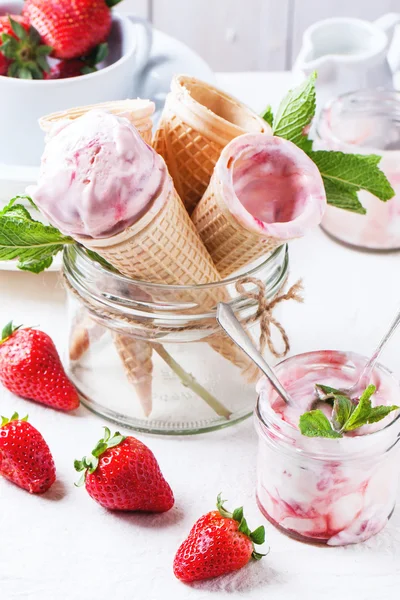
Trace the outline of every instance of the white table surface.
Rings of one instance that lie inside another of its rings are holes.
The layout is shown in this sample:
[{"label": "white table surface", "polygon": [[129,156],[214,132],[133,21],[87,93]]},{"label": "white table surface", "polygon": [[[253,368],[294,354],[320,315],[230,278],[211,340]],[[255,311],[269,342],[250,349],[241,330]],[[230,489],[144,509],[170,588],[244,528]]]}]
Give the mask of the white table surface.
[{"label": "white table surface", "polygon": [[[57,465],[58,481],[45,496],[31,496],[4,480],[0,480],[0,600],[106,600],[113,598],[144,600],[198,600],[206,598],[223,599],[231,595],[248,599],[297,600],[301,598],[332,600],[338,597],[355,600],[398,600],[400,585],[400,507],[396,511],[385,531],[364,544],[342,548],[320,548],[298,543],[277,532],[259,513],[254,498],[257,441],[251,420],[223,431],[189,438],[167,438],[138,435],[155,453],[176,497],[176,505],[168,514],[155,516],[113,514],[104,510],[90,499],[85,490],[73,487],[76,476],[72,461],[91,450],[105,422],[82,407],[75,416],[61,414],[36,404],[19,399],[0,388],[0,414],[26,413],[48,441]],[[349,249],[332,241],[319,229],[291,245],[291,282],[302,276],[305,286],[305,305],[285,305],[283,320],[292,341],[292,352],[326,348],[351,349],[370,354],[386,324],[400,303],[400,253],[365,253]],[[268,557],[232,575],[187,587],[175,579],[171,570],[174,553],[196,519],[213,508],[216,496],[220,490],[233,506],[244,505],[251,527],[265,524],[271,551]],[[66,328],[64,295],[58,274],[1,273],[0,278],[1,321],[39,325],[52,336],[61,351],[64,347]],[[290,74],[284,73],[219,74],[220,85],[260,111],[269,101],[274,105],[290,85]],[[386,353],[385,362],[400,375],[399,334]]]}]

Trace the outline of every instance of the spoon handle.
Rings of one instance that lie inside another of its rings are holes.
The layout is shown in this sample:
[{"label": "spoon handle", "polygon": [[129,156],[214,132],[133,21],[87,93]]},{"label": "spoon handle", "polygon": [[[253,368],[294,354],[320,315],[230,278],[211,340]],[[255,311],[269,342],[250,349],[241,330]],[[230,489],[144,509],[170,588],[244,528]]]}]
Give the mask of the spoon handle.
[{"label": "spoon handle", "polygon": [[390,340],[400,323],[400,311],[399,311],[393,321],[389,329],[383,337],[380,342],[374,353],[366,364],[360,377],[360,383],[369,378],[370,375],[386,343]]},{"label": "spoon handle", "polygon": [[271,368],[264,359],[258,350],[257,350],[233,312],[232,308],[227,304],[219,302],[217,310],[217,320],[221,327],[237,346],[256,364],[267,377],[274,388],[286,403],[291,404],[291,399]]}]

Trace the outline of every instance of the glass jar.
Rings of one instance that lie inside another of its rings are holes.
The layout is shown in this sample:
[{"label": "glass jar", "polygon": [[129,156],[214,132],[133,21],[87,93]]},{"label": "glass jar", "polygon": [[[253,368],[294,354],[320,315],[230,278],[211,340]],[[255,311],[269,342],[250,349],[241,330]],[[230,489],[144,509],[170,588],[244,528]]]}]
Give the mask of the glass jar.
[{"label": "glass jar", "polygon": [[[303,436],[296,426],[271,407],[278,397],[271,386],[262,381],[255,419],[259,438],[257,477],[257,501],[262,512],[268,520],[283,532],[301,541],[337,546],[364,541],[377,533],[384,527],[391,515],[395,506],[400,468],[399,457],[400,415],[396,412],[386,417],[386,421],[367,426],[369,433],[343,437],[339,439],[313,438]],[[281,362],[276,368],[276,373],[286,388],[297,385],[303,376],[318,379],[327,384],[322,375],[329,368],[332,375],[331,385],[335,386],[335,374],[351,385],[357,378],[367,359],[357,354],[334,351],[325,352],[317,351],[294,356]],[[377,382],[391,404],[400,404],[400,388],[398,380],[384,366],[376,365],[371,381]]]},{"label": "glass jar", "polygon": [[383,202],[368,192],[362,191],[358,192],[359,200],[367,211],[366,216],[328,206],[321,226],[325,231],[341,241],[359,247],[378,250],[400,249],[400,93],[382,89],[366,89],[339,96],[331,101],[321,112],[317,126],[315,148],[362,154],[376,154],[382,157],[379,166],[389,180],[396,194],[390,201]]},{"label": "glass jar", "polygon": [[[258,340],[259,326],[255,319],[258,307],[257,301],[237,292],[236,285],[247,277],[257,278],[264,284],[266,297],[272,299],[285,283],[288,271],[288,251],[285,245],[256,264],[247,272],[217,283],[195,286],[168,286],[136,281],[110,271],[91,259],[83,248],[73,245],[65,250],[63,267],[69,305],[69,351],[66,362],[69,375],[81,394],[83,403],[94,412],[119,424],[146,432],[168,434],[191,434],[220,428],[241,421],[252,413],[255,403],[254,370],[249,360],[221,331],[216,320],[216,303],[222,300],[230,302],[237,316]],[[247,283],[245,289],[253,292],[256,285]],[[210,309],[210,298],[215,300],[215,308]]]}]

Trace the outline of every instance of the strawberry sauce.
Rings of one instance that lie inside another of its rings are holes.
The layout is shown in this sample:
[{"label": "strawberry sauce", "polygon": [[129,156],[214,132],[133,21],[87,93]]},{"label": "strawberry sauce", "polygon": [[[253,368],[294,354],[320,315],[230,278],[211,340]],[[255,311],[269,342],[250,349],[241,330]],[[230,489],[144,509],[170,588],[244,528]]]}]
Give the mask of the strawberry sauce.
[{"label": "strawberry sauce", "polygon": [[[314,384],[319,383],[338,388],[348,388],[356,381],[366,360],[357,354],[332,351],[323,351],[299,355],[282,362],[275,368],[279,378],[294,400],[293,406],[286,405],[266,381],[262,380],[258,383],[259,399],[257,425],[259,440],[257,496],[260,509],[270,522],[289,535],[303,541],[335,546],[362,542],[379,532],[386,524],[393,510],[398,486],[400,420],[399,411],[393,412],[380,422],[364,426],[338,439],[314,438],[303,436],[298,429],[299,416],[315,407]],[[378,364],[369,381],[378,389],[371,399],[373,405],[400,404],[400,384],[388,370]],[[330,418],[331,406],[317,404]]]}]

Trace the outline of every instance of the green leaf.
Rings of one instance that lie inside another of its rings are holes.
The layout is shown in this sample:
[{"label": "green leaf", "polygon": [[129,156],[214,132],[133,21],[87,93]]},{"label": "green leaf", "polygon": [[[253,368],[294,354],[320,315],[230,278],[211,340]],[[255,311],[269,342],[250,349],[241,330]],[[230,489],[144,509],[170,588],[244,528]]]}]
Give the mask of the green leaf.
[{"label": "green leaf", "polygon": [[[35,28],[31,25],[29,29],[28,35],[30,40],[34,45],[38,45],[39,46],[41,42],[41,37],[39,33],[36,28]],[[46,48],[46,46],[41,46],[42,48]],[[52,51],[50,50],[49,54]]]},{"label": "green leaf", "polygon": [[80,472],[84,470],[85,468],[85,467],[82,461],[78,460],[75,460],[74,463],[74,467],[76,471]]},{"label": "green leaf", "polygon": [[396,405],[386,406],[380,406],[372,407],[368,419],[368,424],[374,423],[379,421],[386,417],[391,411],[399,410],[400,407]]},{"label": "green leaf", "polygon": [[273,124],[274,117],[273,115],[272,108],[269,104],[261,114],[261,116],[272,128]]},{"label": "green leaf", "polygon": [[110,8],[112,8],[117,5],[117,4],[121,2],[121,0],[104,0],[106,1],[106,5]]},{"label": "green leaf", "polygon": [[312,437],[339,438],[343,436],[334,430],[330,422],[324,413],[320,410],[313,410],[308,412],[307,412],[300,416],[299,425],[300,432],[305,436]]},{"label": "green leaf", "polygon": [[84,65],[81,70],[81,74],[83,74],[84,75],[93,73],[97,71],[97,69],[98,68],[87,65]]},{"label": "green leaf", "polygon": [[15,326],[13,325],[13,321],[9,321],[3,329],[1,334],[1,338],[0,342],[3,342],[11,336],[15,331],[19,330],[22,326],[23,325]]},{"label": "green leaf", "polygon": [[261,560],[267,554],[262,554],[255,551],[253,551],[252,554],[252,558],[257,561]]},{"label": "green leaf", "polygon": [[108,449],[108,445],[104,441],[100,441],[92,452],[92,454],[94,457],[98,457],[102,454]]},{"label": "green leaf", "polygon": [[6,35],[8,34],[3,34],[2,39],[3,37],[3,43],[1,47],[1,52],[6,58],[10,59],[14,59],[18,50],[18,42],[13,37]]},{"label": "green leaf", "polygon": [[93,64],[96,65],[99,63],[103,62],[107,57],[109,52],[109,48],[107,43],[102,43],[104,44],[101,44],[95,48],[93,58]]},{"label": "green leaf", "polygon": [[17,37],[17,38],[21,40],[28,41],[29,37],[28,33],[22,25],[11,17],[9,15],[9,20],[11,27],[12,30]]},{"label": "green leaf", "polygon": [[38,56],[47,56],[51,54],[53,50],[54,49],[50,46],[44,45],[37,47],[36,54]]},{"label": "green leaf", "polygon": [[85,470],[82,474],[78,481],[75,484],[74,482],[75,487],[82,487],[84,484],[86,479],[87,471]]},{"label": "green leaf", "polygon": [[45,56],[39,55],[36,60],[39,67],[44,71],[48,73],[49,71],[50,73],[50,67]]},{"label": "green leaf", "polygon": [[26,67],[20,67],[18,71],[18,77],[21,79],[29,80],[33,79],[33,77],[31,71]]},{"label": "green leaf", "polygon": [[244,514],[243,507],[239,507],[233,511],[232,516],[233,519],[240,523],[243,518],[243,512]]},{"label": "green leaf", "polygon": [[316,72],[314,72],[300,85],[288,93],[281,103],[275,116],[273,124],[273,131],[274,135],[284,138],[294,143],[305,151],[311,151],[312,147],[312,143],[307,136],[307,132],[315,113],[316,106],[315,89]]},{"label": "green leaf", "polygon": [[84,248],[87,254],[93,261],[97,262],[103,267],[113,272],[118,273],[118,270],[114,268],[111,264],[98,254],[95,252],[86,248]]},{"label": "green leaf", "polygon": [[260,526],[255,530],[251,533],[250,537],[254,544],[260,545],[264,543],[265,541],[265,528],[264,526]]},{"label": "green leaf", "polygon": [[363,393],[360,398],[358,404],[346,423],[344,429],[346,431],[351,431],[360,427],[364,425],[368,422],[368,418],[371,411],[371,397],[375,392],[377,388],[373,385],[369,385]]},{"label": "green leaf", "polygon": [[338,183],[330,180],[324,177],[322,177],[325,189],[328,204],[345,210],[363,215],[367,212],[360,202],[356,191]]},{"label": "green leaf", "polygon": [[222,495],[220,492],[217,497],[217,509],[221,515],[222,516],[226,518],[232,518],[232,513],[229,512],[225,509],[224,504],[227,501],[222,499]]},{"label": "green leaf", "polygon": [[345,426],[348,420],[352,413],[355,409],[355,405],[352,403],[351,399],[343,395],[335,395],[333,410],[332,415],[332,422],[333,426],[337,431],[341,431]]},{"label": "green leaf", "polygon": [[394,191],[385,175],[378,167],[381,157],[376,155],[345,154],[341,152],[327,151],[312,151],[308,153],[310,157],[317,166],[324,180],[328,180],[343,189],[356,192],[362,189],[367,191],[374,195],[382,201],[386,201],[394,196]]},{"label": "green leaf", "polygon": [[248,526],[246,519],[243,516],[239,525],[238,530],[239,531],[249,537],[251,536],[251,532]]},{"label": "green leaf", "polygon": [[49,267],[52,263],[53,257],[64,248],[64,245],[75,243],[72,239],[62,234],[55,228],[37,221],[33,220],[26,208],[21,205],[14,205],[15,198],[0,212],[0,260],[13,260],[18,259],[20,269],[38,273]]}]

